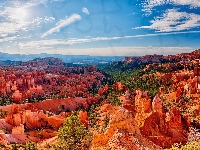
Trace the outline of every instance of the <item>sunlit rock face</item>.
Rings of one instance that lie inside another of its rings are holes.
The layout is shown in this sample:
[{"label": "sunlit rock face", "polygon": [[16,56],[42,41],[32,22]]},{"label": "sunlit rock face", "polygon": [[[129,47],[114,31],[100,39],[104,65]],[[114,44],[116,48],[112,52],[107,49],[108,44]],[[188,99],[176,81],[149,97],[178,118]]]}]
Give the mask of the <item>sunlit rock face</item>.
[{"label": "sunlit rock face", "polygon": [[151,111],[151,100],[149,96],[148,96],[146,92],[143,93],[141,90],[136,90],[135,103],[136,111],[139,112],[145,112],[147,113]]},{"label": "sunlit rock face", "polygon": [[183,128],[186,126],[187,126],[185,119],[180,115],[180,112],[178,108],[176,107],[174,107],[170,110],[169,115],[169,121],[167,121],[168,126],[168,130],[169,134],[172,138],[172,143],[181,143],[179,142],[186,143],[187,141],[187,129]]},{"label": "sunlit rock face", "polygon": [[22,103],[22,93],[19,92],[19,90],[16,90],[13,94],[12,96],[13,100],[13,102],[18,103]]},{"label": "sunlit rock face", "polygon": [[[7,123],[13,127],[19,127],[20,125],[24,125],[27,129],[31,129],[47,127],[52,127],[56,129],[58,129],[64,122],[66,118],[66,117],[70,115],[70,112],[63,112],[58,115],[48,116],[48,113],[44,113],[44,111],[50,112],[47,110],[51,107],[52,111],[57,112],[59,108],[64,110],[66,109],[70,110],[70,109],[74,110],[80,106],[83,102],[86,102],[86,100],[81,98],[67,98],[69,99],[59,100],[49,100],[32,104],[24,104],[20,105],[18,104],[14,104],[8,108],[9,112],[5,119],[6,123]],[[87,112],[80,111],[78,115],[79,115],[81,121],[87,128],[88,126],[88,116]],[[58,104],[56,103],[54,102],[58,102]],[[61,107],[59,106],[63,106],[63,108]],[[9,130],[11,130],[9,126]],[[12,131],[15,132],[16,130]]]},{"label": "sunlit rock face", "polygon": [[12,134],[24,134],[24,126],[25,125],[21,124],[20,125],[13,128],[12,130]]},{"label": "sunlit rock face", "polygon": [[87,127],[88,127],[88,116],[87,112],[80,111],[79,113],[79,117],[82,123]]},{"label": "sunlit rock face", "polygon": [[[20,112],[20,110],[19,106],[14,104],[11,108],[10,112],[9,113],[5,119],[6,122],[14,126],[19,126],[20,124],[24,124],[25,118],[24,119],[23,114],[24,113]],[[23,116],[23,120],[22,118]]]},{"label": "sunlit rock face", "polygon": [[45,126],[45,120],[47,120],[47,116],[45,115],[41,112],[32,112],[28,110],[24,111],[21,111],[17,113],[13,114],[7,114],[9,115],[5,118],[6,122],[14,126],[18,126],[21,124],[27,125],[25,126],[30,129],[36,128],[39,128],[43,126]]},{"label": "sunlit rock face", "polygon": [[177,107],[174,107],[170,110],[169,115],[169,119],[168,123],[172,129],[173,128],[182,129],[182,124],[180,112]]},{"label": "sunlit rock face", "polygon": [[64,116],[59,116],[55,115],[57,116],[51,116],[47,118],[48,125],[49,125],[55,128],[55,129],[59,129],[60,126],[64,124],[65,118]]},{"label": "sunlit rock face", "polygon": [[163,109],[162,102],[158,95],[156,95],[153,100],[152,104],[152,108],[153,112],[159,112],[157,113],[162,114],[163,113]]},{"label": "sunlit rock face", "polygon": [[98,133],[94,136],[93,143],[96,147],[97,146],[103,145],[107,143],[110,137],[112,137],[114,133],[117,129],[119,130],[121,129],[127,132],[140,134],[139,129],[137,126],[133,126],[137,124],[136,123],[134,119],[131,114],[126,110],[123,108],[120,109],[116,107],[114,107],[110,105],[104,104],[106,105],[102,107],[108,106],[105,108],[112,107],[109,109],[107,109],[106,113],[102,114],[105,116],[108,116],[109,120],[109,124],[106,129],[105,133]]},{"label": "sunlit rock face", "polygon": [[118,107],[109,105],[110,104],[106,104],[101,107],[101,108],[99,112],[105,112],[101,115],[101,119],[108,115],[109,121],[108,125],[106,128],[104,133],[100,131],[94,134],[94,137],[93,137],[91,149],[94,150],[103,149],[108,150],[121,149],[130,150],[134,149],[138,150],[142,148],[141,147],[148,149],[148,148],[154,150],[162,149],[151,142],[150,142],[145,138],[141,135],[138,125],[133,116],[129,111],[122,107]]},{"label": "sunlit rock face", "polygon": [[140,90],[136,90],[135,103],[135,111],[136,109],[135,120],[136,120],[138,125],[140,126],[138,127],[142,127],[144,124],[145,119],[150,116],[152,112],[151,101],[150,97],[149,97],[145,91],[144,93]]},{"label": "sunlit rock face", "polygon": [[120,97],[120,100],[122,104],[122,107],[128,110],[132,113],[134,114],[136,110],[135,109],[134,101],[133,100],[129,91],[126,91],[124,95]]},{"label": "sunlit rock face", "polygon": [[7,116],[6,115],[5,121],[11,125],[14,126],[26,125],[27,128],[31,129],[40,127],[45,126],[47,118],[48,118],[47,114],[44,114],[43,111],[30,112],[32,111],[30,110],[23,110],[19,108],[19,106],[14,104],[11,109],[11,110]]},{"label": "sunlit rock face", "polygon": [[148,149],[155,150],[159,150],[163,149],[159,147],[152,142],[140,135],[128,133],[121,130],[116,130],[113,134],[113,136],[109,138],[107,144],[103,145],[103,144],[99,146],[93,146],[92,145],[91,150],[101,150],[99,149],[108,150],[135,150]]},{"label": "sunlit rock face", "polygon": [[185,119],[181,117],[179,110],[175,107],[173,108],[172,108],[170,112],[166,114],[158,111],[156,111],[149,116],[149,117],[145,119],[144,126],[140,128],[141,134],[145,136],[147,138],[152,141],[156,144],[162,147],[166,147],[170,148],[173,143],[186,143],[187,141],[187,132],[188,132],[186,128],[188,124],[187,124]]},{"label": "sunlit rock face", "polygon": [[[187,129],[188,125],[190,125],[186,116],[185,117],[181,116],[179,109],[175,107],[171,108],[171,109],[167,114],[163,109],[163,105],[162,100],[161,100],[159,95],[156,95],[151,104],[151,100],[145,92],[144,93],[140,90],[136,90],[135,101],[135,109],[136,111],[134,115],[134,121],[135,119],[140,130],[140,133],[151,141],[160,146],[164,148],[170,147],[174,143],[181,143],[179,142],[186,143],[187,141],[187,133],[188,133]],[[172,98],[172,96],[176,97],[177,96],[177,92],[176,92],[171,95]],[[126,100],[125,96],[121,98],[121,99],[125,101]]]},{"label": "sunlit rock face", "polygon": [[152,141],[156,144],[160,146],[165,147],[170,146],[171,142],[170,144],[169,138],[170,139],[167,135],[167,126],[165,120],[165,116],[164,114],[160,114],[157,112],[156,112],[152,114],[147,118],[146,119],[144,123],[144,126],[140,128],[141,134],[145,136],[147,138]]}]

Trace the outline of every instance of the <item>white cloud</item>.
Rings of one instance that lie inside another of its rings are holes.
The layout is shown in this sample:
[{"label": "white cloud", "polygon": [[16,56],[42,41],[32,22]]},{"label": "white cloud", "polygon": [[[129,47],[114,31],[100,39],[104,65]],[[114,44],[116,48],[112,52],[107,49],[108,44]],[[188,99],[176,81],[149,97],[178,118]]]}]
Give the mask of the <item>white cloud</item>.
[{"label": "white cloud", "polygon": [[45,24],[46,22],[50,22],[55,21],[55,18],[53,17],[47,17],[47,15],[44,19]]},{"label": "white cloud", "polygon": [[82,10],[82,12],[88,15],[89,15],[89,13],[88,9],[84,7]]},{"label": "white cloud", "polygon": [[177,5],[190,5],[192,7],[200,7],[200,0],[169,0],[169,4],[170,2]]},{"label": "white cloud", "polygon": [[200,26],[200,15],[199,15],[192,13],[182,12],[178,12],[177,9],[169,9],[162,16],[157,19],[151,21],[152,24],[149,26],[142,26],[137,28],[144,28],[156,30],[159,32],[165,32],[178,31],[192,29],[192,28]]},{"label": "white cloud", "polygon": [[12,36],[14,37],[6,37],[2,39],[0,39],[0,43],[3,42],[13,41],[18,39],[18,37],[16,36]]},{"label": "white cloud", "polygon": [[79,20],[81,20],[81,16],[77,14],[75,14],[71,15],[68,19],[67,17],[66,20],[61,21],[56,27],[52,28],[46,32],[41,36],[43,38],[48,35],[60,30],[62,28],[69,25],[70,24],[75,22]]},{"label": "white cloud", "polygon": [[86,43],[98,41],[105,41],[114,40],[125,39],[136,38],[147,37],[151,37],[163,35],[177,34],[194,33],[200,33],[200,31],[187,31],[185,32],[181,32],[165,33],[151,34],[137,35],[133,36],[115,37],[105,37],[87,38],[81,39],[75,38],[71,38],[67,40],[55,39],[44,40],[34,41],[23,43],[19,43],[18,47],[19,46],[22,49],[30,49],[35,48],[39,46],[40,47],[53,46],[51,47],[58,45],[72,45],[80,43]]},{"label": "white cloud", "polygon": [[23,30],[28,31],[26,30],[30,30],[30,25],[38,25],[42,22],[48,22],[56,20],[52,17],[39,18],[39,17],[36,18],[31,21],[26,21],[27,18],[29,14],[28,13],[28,9],[31,7],[36,6],[40,4],[43,4],[47,2],[47,0],[31,0],[33,1],[28,1],[27,3],[20,7],[4,7],[4,9],[0,10],[0,17],[3,17],[3,19],[1,19],[0,26],[0,37],[5,37],[9,35],[10,34],[15,34]]},{"label": "white cloud", "polygon": [[146,0],[143,4],[142,2],[143,6],[143,11],[145,11],[151,13],[153,7],[154,8],[156,6],[165,5],[165,4],[180,5],[188,5],[192,8],[196,8],[200,7],[200,0]]},{"label": "white cloud", "polygon": [[13,34],[16,33],[21,30],[25,30],[28,25],[31,23],[24,20],[25,18],[26,10],[22,8],[12,7],[14,8],[10,7],[5,7],[4,9],[0,11],[0,16],[1,16],[5,19],[0,22],[0,35],[1,37],[5,37],[9,35],[9,34]]},{"label": "white cloud", "polygon": [[25,5],[22,7],[26,9],[27,8],[36,6],[42,4],[47,4],[45,3],[49,0],[30,0],[32,1],[28,1],[26,5]]},{"label": "white cloud", "polygon": [[20,31],[21,30],[25,30],[27,26],[27,22],[22,23],[8,22],[4,22],[0,23],[0,37],[5,37],[9,35],[10,34],[16,33]]},{"label": "white cloud", "polygon": [[24,30],[25,31],[31,30],[30,29],[29,25],[34,26],[41,24],[43,22],[50,22],[54,21],[54,18],[50,17],[40,18],[38,17],[36,18],[31,21],[16,21],[8,20],[0,22],[0,37],[5,37],[9,35],[10,34],[14,34],[19,33],[19,32]]},{"label": "white cloud", "polygon": [[31,24],[36,25],[38,25],[44,22],[44,23],[51,22],[55,21],[55,18],[51,17],[45,16],[45,18],[42,18],[38,17],[32,20]]}]

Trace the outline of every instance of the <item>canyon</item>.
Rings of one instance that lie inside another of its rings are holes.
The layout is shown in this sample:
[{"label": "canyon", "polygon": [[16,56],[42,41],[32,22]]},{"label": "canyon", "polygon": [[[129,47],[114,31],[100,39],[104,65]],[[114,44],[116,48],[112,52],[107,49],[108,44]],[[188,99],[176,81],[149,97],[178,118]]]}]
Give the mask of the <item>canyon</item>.
[{"label": "canyon", "polygon": [[57,133],[61,127],[65,127],[66,119],[75,113],[90,134],[90,143],[87,149],[96,150],[124,149],[128,150],[135,149],[149,149],[156,150],[170,148],[175,144],[181,144],[182,147],[192,142],[196,142],[200,144],[200,133],[196,130],[200,128],[200,54],[200,50],[196,50],[190,53],[165,56],[159,55],[149,55],[136,58],[134,57],[127,57],[123,60],[113,63],[111,67],[118,69],[120,68],[125,72],[131,70],[137,72],[133,76],[127,72],[126,76],[130,76],[129,81],[125,80],[121,74],[119,80],[112,80],[112,74],[108,74],[111,69],[104,70],[95,66],[66,67],[62,61],[56,58],[41,58],[25,62],[18,65],[8,65],[0,69],[0,100],[1,104],[0,109],[0,127],[1,131],[0,138],[0,144],[9,149],[11,144],[25,144],[30,141],[36,143],[37,149],[45,149],[52,144],[59,145],[59,140]]}]

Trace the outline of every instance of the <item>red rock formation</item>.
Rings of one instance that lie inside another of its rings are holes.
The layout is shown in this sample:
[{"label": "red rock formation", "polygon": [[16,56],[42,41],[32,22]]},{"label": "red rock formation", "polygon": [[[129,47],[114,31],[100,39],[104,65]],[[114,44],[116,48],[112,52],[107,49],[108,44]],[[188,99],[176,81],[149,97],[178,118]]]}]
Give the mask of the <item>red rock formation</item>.
[{"label": "red rock formation", "polygon": [[101,96],[106,94],[108,91],[108,85],[106,83],[106,85],[98,90],[98,94]]},{"label": "red rock formation", "polygon": [[164,113],[156,112],[152,114],[147,118],[145,119],[144,126],[140,128],[141,134],[158,145],[165,148],[168,147],[168,148],[175,143],[186,143],[187,141],[187,130],[183,127],[187,125],[183,118],[182,119],[178,109],[174,107],[175,108],[172,108],[168,116],[167,117]]},{"label": "red rock formation", "polygon": [[195,67],[194,70],[194,76],[200,76],[200,67]]},{"label": "red rock formation", "polygon": [[149,96],[144,92],[143,94],[141,90],[136,90],[135,103],[136,111],[139,112],[150,112],[151,108],[151,100]]},{"label": "red rock formation", "polygon": [[174,107],[170,110],[169,115],[169,119],[168,123],[171,129],[172,128],[176,128],[178,131],[178,129],[182,129],[182,124],[180,112],[178,109],[179,108]]},{"label": "red rock formation", "polygon": [[152,104],[152,108],[153,112],[159,112],[157,113],[162,114],[163,113],[163,109],[162,102],[158,95],[156,95],[153,100]]},{"label": "red rock formation", "polygon": [[135,107],[133,101],[130,96],[130,93],[127,91],[126,91],[124,96],[122,96],[121,95],[120,100],[122,104],[122,107],[128,110],[133,113],[135,113]]},{"label": "red rock formation", "polygon": [[87,112],[80,111],[79,113],[79,117],[82,123],[87,127],[88,127],[88,116]]},{"label": "red rock formation", "polygon": [[169,128],[168,131],[172,137],[172,142],[175,143],[175,142],[178,143],[180,142],[185,143],[187,142],[187,132],[185,128],[183,127],[186,126],[187,128],[188,122],[187,124],[187,120],[185,120],[182,116],[181,118],[180,111],[179,112],[178,108],[174,107],[170,110],[169,115],[169,121],[167,121],[168,127]]},{"label": "red rock formation", "polygon": [[24,134],[24,126],[25,125],[21,124],[20,125],[13,128],[12,130],[12,134]]},{"label": "red rock formation", "polygon": [[61,116],[50,116],[52,117],[48,117],[47,121],[48,119],[48,125],[50,125],[54,127],[55,129],[59,129],[60,126],[64,124],[65,118]]},{"label": "red rock formation", "polygon": [[138,150],[142,147],[145,149],[149,149],[156,150],[160,149],[159,147],[150,142],[140,134],[140,132],[136,122],[133,117],[132,114],[125,109],[121,107],[118,107],[107,104],[104,104],[100,109],[99,114],[102,116],[99,118],[103,118],[107,115],[109,119],[109,123],[104,133],[101,132],[95,133],[92,142],[91,150],[103,149],[106,150],[123,149],[127,149],[129,150],[134,149]]},{"label": "red rock formation", "polygon": [[165,115],[157,112],[156,112],[152,114],[147,118],[145,119],[144,126],[140,128],[141,134],[145,136],[147,138],[152,141],[156,144],[162,147],[171,147],[171,139],[167,134],[167,126],[165,120]]},{"label": "red rock formation", "polygon": [[124,85],[120,82],[117,82],[113,84],[112,87],[112,88],[117,90],[118,91],[124,91],[128,89],[124,86],[126,85]]},{"label": "red rock formation", "polygon": [[13,94],[12,96],[13,100],[13,102],[18,103],[22,103],[22,93],[19,92],[19,90],[16,90]]}]

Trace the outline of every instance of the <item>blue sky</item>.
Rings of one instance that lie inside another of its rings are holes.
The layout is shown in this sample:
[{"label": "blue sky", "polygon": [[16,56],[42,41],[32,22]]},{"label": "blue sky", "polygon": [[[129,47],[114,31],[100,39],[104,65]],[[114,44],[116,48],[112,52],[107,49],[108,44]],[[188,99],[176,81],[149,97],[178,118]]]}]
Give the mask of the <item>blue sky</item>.
[{"label": "blue sky", "polygon": [[124,56],[138,56],[157,53],[165,55],[186,52],[190,52],[199,47],[200,35],[200,0],[142,0],[68,0],[15,0],[11,1],[3,0],[0,3],[0,51],[5,53],[18,54],[34,54],[47,53],[51,54],[80,55],[84,54],[99,56],[111,55]]}]

